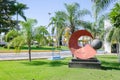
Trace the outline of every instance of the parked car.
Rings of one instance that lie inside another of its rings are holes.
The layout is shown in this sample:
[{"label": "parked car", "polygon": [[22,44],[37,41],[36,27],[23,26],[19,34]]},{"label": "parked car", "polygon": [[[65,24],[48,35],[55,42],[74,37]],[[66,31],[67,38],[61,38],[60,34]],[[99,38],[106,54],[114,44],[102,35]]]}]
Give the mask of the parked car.
[{"label": "parked car", "polygon": [[7,46],[7,42],[0,42],[0,47],[4,47]]}]

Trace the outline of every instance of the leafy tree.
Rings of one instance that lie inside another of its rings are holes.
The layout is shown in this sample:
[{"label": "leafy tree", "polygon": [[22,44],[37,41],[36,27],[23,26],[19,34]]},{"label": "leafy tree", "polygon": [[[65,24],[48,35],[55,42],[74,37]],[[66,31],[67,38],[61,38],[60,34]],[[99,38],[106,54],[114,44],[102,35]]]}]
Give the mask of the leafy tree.
[{"label": "leafy tree", "polygon": [[117,47],[117,53],[119,53],[119,63],[120,61],[120,55],[119,51],[120,41],[120,36],[119,38],[120,32],[120,3],[116,3],[114,7],[111,11],[109,15],[111,21],[113,25],[113,26],[110,32],[109,31],[108,40],[109,42],[119,44]]},{"label": "leafy tree", "polygon": [[120,2],[118,3],[116,3],[114,7],[110,13],[109,15],[110,17],[111,22],[112,22],[117,29],[117,27],[120,28]]},{"label": "leafy tree", "polygon": [[[24,16],[23,10],[27,9],[26,5],[21,3],[16,2],[15,0],[0,0],[0,32],[7,32],[11,29],[13,29],[18,23],[18,21],[12,19],[13,16],[17,14],[15,13],[20,14],[25,20],[25,14]],[[14,4],[18,3],[17,4],[17,5]]]},{"label": "leafy tree", "polygon": [[12,20],[11,15],[12,11],[11,13],[12,9],[13,4],[14,6],[15,1],[5,0],[1,0],[0,3],[0,32],[6,32],[7,31],[15,25],[15,21]]}]

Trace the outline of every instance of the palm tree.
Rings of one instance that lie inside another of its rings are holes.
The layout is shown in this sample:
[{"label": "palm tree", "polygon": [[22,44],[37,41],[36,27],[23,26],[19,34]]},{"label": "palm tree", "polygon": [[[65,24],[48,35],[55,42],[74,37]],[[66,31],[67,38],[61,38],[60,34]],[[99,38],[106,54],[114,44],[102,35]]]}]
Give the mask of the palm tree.
[{"label": "palm tree", "polygon": [[66,26],[65,19],[66,18],[62,16],[65,16],[65,13],[62,11],[57,11],[56,13],[55,11],[55,16],[51,18],[51,21],[49,25],[53,25],[52,30],[52,34],[56,34],[56,39],[57,47],[63,43],[61,43],[62,37],[62,35]]},{"label": "palm tree", "polygon": [[120,39],[119,35],[120,33],[120,21],[119,23],[120,17],[119,18],[120,14],[119,11],[120,13],[120,4],[118,3],[116,3],[114,7],[111,11],[109,15],[110,19],[113,24],[113,26],[110,32],[109,33],[108,37],[108,41],[112,43],[117,43],[118,44],[117,48],[117,52],[119,55],[119,63],[120,61],[120,51],[119,53]]},{"label": "palm tree", "polygon": [[11,46],[15,47],[15,48],[18,52],[22,46],[26,43],[27,43],[28,47],[28,52],[29,50],[28,54],[29,52],[29,60],[31,63],[31,45],[34,34],[33,35],[34,31],[33,26],[38,22],[34,19],[27,19],[27,21],[25,22],[23,21],[21,22],[22,30],[18,31],[17,30],[13,30],[9,31],[6,35],[6,39],[7,41],[10,37],[11,40],[9,40],[9,46]]},{"label": "palm tree", "polygon": [[34,32],[35,40],[37,40],[37,41],[39,45],[37,46],[44,45],[47,43],[48,43],[48,38],[46,37],[49,37],[49,33],[46,28],[45,26],[40,26],[36,27]]},{"label": "palm tree", "polygon": [[16,26],[17,24],[16,28],[19,29],[18,23],[19,23],[18,19],[18,15],[22,17],[25,21],[27,20],[24,13],[24,10],[28,9],[28,8],[25,4],[16,2],[13,6],[12,9],[13,12],[11,13],[14,15],[16,15]]},{"label": "palm tree", "polygon": [[28,47],[29,53],[29,60],[31,63],[31,45],[33,37],[34,30],[33,27],[37,22],[35,19],[28,19],[26,22],[22,21],[21,24],[23,28],[23,30],[25,37]]},{"label": "palm tree", "polygon": [[[101,15],[102,12],[106,9],[107,9],[111,2],[112,4],[112,2],[116,0],[91,0],[92,4],[93,2],[93,8],[92,6],[93,10],[93,14],[94,22],[92,24],[91,28],[92,30],[91,31],[96,39],[98,36],[104,36],[103,35],[105,33],[104,28],[104,19],[109,18],[107,17],[108,15],[107,14]],[[99,35],[102,33],[100,32],[102,32],[103,32],[102,35]],[[101,37],[99,37],[99,38],[100,38]]]},{"label": "palm tree", "polygon": [[19,15],[26,21],[27,20],[24,14],[24,10],[28,9],[28,8],[25,4],[16,2],[14,6],[13,7],[13,12],[16,12],[12,14],[16,14],[17,15],[17,19],[18,19],[18,15]]},{"label": "palm tree", "polygon": [[79,19],[86,15],[90,14],[90,12],[88,10],[84,9],[85,10],[80,10],[80,7],[78,3],[68,4],[65,3],[65,5],[66,13],[65,11],[66,17],[67,22],[66,20],[67,23],[67,26],[71,28],[70,29],[71,34],[75,31],[78,26],[82,25],[84,28],[86,24],[86,22]]}]

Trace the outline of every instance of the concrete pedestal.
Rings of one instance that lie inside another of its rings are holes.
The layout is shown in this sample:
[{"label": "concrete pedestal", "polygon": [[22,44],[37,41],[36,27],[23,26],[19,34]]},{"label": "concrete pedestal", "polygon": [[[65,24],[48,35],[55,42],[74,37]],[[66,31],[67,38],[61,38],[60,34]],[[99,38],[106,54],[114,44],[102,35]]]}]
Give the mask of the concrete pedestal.
[{"label": "concrete pedestal", "polygon": [[86,60],[80,59],[72,59],[70,63],[69,61],[69,67],[72,68],[90,68],[97,69],[101,69],[101,62],[95,58],[91,58]]}]

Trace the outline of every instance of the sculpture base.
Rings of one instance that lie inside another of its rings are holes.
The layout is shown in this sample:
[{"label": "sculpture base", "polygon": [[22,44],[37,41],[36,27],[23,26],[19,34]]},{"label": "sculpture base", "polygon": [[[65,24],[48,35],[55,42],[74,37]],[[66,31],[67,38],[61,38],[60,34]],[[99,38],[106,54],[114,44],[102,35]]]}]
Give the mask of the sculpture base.
[{"label": "sculpture base", "polygon": [[97,69],[101,69],[101,62],[95,58],[91,58],[86,60],[80,59],[72,59],[70,63],[69,61],[69,67],[72,68],[90,68]]}]

